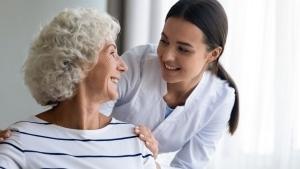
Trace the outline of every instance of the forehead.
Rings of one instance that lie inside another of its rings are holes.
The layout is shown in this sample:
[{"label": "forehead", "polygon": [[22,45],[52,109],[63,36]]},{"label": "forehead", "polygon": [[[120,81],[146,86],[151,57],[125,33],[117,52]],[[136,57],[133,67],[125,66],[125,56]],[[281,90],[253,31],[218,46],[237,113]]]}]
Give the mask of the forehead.
[{"label": "forehead", "polygon": [[117,49],[116,43],[112,41],[108,41],[110,42],[105,43],[103,50],[104,48],[104,50],[111,47],[115,49]]},{"label": "forehead", "polygon": [[203,42],[204,40],[204,35],[202,31],[197,26],[192,23],[181,18],[171,17],[166,20],[163,30],[163,32],[167,37],[167,38],[171,40],[182,41],[186,41],[192,43],[196,43]]}]

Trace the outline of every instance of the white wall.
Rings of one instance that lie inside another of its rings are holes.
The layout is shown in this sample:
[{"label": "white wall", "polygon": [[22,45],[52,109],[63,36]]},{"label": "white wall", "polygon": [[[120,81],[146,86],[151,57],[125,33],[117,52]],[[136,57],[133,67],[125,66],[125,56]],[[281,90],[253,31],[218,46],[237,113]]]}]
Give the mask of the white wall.
[{"label": "white wall", "polygon": [[0,129],[6,128],[9,124],[27,117],[30,115],[43,111],[43,108],[36,103],[25,86],[23,81],[22,68],[23,63],[26,57],[29,46],[33,38],[34,34],[36,34],[42,24],[44,24],[60,11],[65,8],[84,7],[92,7],[97,8],[101,11],[106,11],[106,0],[30,0],[0,0]]}]

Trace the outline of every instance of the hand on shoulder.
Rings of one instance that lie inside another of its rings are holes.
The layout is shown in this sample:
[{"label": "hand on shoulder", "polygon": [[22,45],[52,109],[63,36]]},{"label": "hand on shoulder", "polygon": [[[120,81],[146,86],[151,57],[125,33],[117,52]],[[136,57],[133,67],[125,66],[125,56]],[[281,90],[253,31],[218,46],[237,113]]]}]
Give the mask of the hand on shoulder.
[{"label": "hand on shoulder", "polygon": [[11,135],[11,131],[6,129],[7,130],[0,130],[0,142],[1,142],[10,137]]}]

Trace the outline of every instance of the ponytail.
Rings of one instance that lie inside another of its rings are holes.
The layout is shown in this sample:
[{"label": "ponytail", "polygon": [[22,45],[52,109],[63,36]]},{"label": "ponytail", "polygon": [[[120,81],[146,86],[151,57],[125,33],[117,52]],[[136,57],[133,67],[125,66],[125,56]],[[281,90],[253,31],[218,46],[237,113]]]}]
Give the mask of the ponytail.
[{"label": "ponytail", "polygon": [[216,75],[220,78],[227,81],[230,87],[234,88],[235,92],[235,100],[231,113],[229,121],[228,120],[229,132],[232,136],[233,135],[237,128],[239,120],[239,95],[237,87],[235,83],[228,73],[227,72],[223,67],[221,64],[217,64],[217,66]]}]

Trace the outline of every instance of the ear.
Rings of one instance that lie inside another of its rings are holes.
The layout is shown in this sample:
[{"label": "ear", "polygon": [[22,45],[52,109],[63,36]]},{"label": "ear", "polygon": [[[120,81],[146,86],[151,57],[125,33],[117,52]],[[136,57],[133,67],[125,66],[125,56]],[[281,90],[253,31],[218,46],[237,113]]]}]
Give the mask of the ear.
[{"label": "ear", "polygon": [[215,61],[220,55],[222,51],[222,47],[218,47],[209,52],[208,59],[208,61],[209,63]]}]

